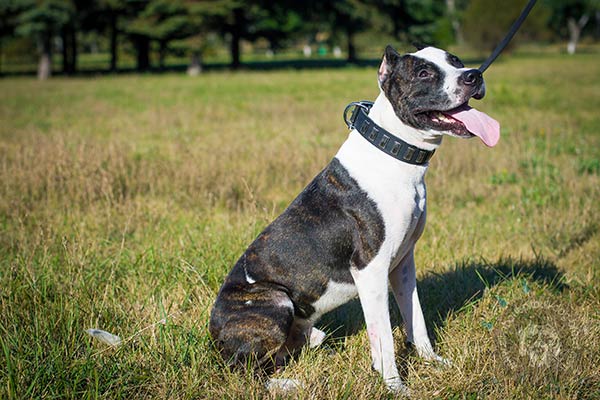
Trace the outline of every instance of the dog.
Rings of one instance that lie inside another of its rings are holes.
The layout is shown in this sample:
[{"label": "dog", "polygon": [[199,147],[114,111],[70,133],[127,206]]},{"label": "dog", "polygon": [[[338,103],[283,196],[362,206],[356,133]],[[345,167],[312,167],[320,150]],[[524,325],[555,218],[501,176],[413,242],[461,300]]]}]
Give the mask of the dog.
[{"label": "dog", "polygon": [[358,296],[364,315],[374,369],[380,373],[388,388],[393,391],[406,391],[397,370],[388,304],[388,284],[392,291],[402,316],[408,340],[423,359],[444,362],[431,346],[417,291],[414,252],[415,244],[423,232],[426,216],[426,189],[424,180],[429,158],[440,144],[444,135],[466,138],[477,136],[488,146],[493,147],[499,139],[499,124],[490,117],[467,106],[470,98],[481,99],[485,94],[485,84],[480,70],[466,68],[457,56],[433,47],[419,48],[416,52],[403,55],[387,45],[378,73],[379,95],[368,111],[367,130],[354,128],[333,159],[298,196],[280,216],[264,229],[237,262],[223,283],[211,313],[209,329],[215,345],[230,365],[247,366],[251,358],[263,370],[280,368],[288,357],[306,344],[318,345],[326,334],[312,326],[322,315]]}]

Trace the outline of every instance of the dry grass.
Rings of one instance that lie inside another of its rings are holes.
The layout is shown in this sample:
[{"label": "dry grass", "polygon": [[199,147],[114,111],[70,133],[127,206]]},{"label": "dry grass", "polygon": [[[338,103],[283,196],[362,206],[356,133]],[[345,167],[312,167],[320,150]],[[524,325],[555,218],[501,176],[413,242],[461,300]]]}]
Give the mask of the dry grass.
[{"label": "dry grass", "polygon": [[[226,372],[211,349],[207,329],[208,311],[224,275],[251,240],[329,160],[346,137],[340,112],[347,102],[376,96],[375,73],[371,68],[296,72],[208,74],[193,80],[177,75],[57,80],[41,83],[26,79],[0,80],[0,344],[4,360],[0,364],[0,397],[209,398],[270,398],[258,380]],[[502,122],[504,138],[491,150],[474,141],[446,139],[429,171],[429,222],[417,251],[420,290],[428,323],[440,353],[454,361],[450,368],[426,365],[404,348],[402,328],[396,328],[398,360],[414,398],[491,399],[524,398],[600,398],[600,292],[598,260],[600,256],[600,81],[600,60],[596,54],[572,57],[544,55],[542,59],[521,57],[494,66],[487,77],[489,95],[480,106]],[[282,375],[304,381],[299,398],[391,398],[370,366],[368,347],[357,302],[327,316],[322,324],[332,336],[322,349],[306,350]],[[83,330],[96,326],[128,339],[114,350],[91,340]]]}]

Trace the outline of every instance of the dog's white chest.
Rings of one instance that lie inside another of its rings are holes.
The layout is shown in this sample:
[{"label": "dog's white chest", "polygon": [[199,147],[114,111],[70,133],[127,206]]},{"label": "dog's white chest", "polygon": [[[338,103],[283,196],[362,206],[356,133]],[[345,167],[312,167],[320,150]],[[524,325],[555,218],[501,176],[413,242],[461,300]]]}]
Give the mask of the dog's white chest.
[{"label": "dog's white chest", "polygon": [[[426,206],[426,191],[424,176],[426,168],[399,162],[382,153],[353,131],[336,156],[359,185],[376,204],[384,221],[386,238],[381,249],[392,260],[401,259],[412,246],[421,234],[424,225]],[[390,268],[395,267],[395,263],[391,263]]]},{"label": "dog's white chest", "polygon": [[[425,218],[425,212],[426,196],[425,185],[421,182],[390,202],[389,199],[382,199],[382,204],[380,205],[386,226],[386,234],[389,241],[389,250],[394,260],[399,260],[405,256],[407,252],[415,243],[418,239],[423,229]],[[397,262],[393,262],[390,268],[394,268]]]}]

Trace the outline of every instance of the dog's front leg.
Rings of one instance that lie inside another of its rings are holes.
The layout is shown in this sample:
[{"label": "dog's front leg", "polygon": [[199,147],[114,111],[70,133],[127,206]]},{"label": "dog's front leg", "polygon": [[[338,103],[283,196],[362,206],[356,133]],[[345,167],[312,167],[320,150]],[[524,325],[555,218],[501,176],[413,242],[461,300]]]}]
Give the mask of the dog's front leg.
[{"label": "dog's front leg", "polygon": [[413,250],[412,249],[402,261],[399,265],[390,272],[389,278],[393,293],[400,310],[406,328],[407,340],[414,345],[420,357],[430,361],[447,362],[435,353],[429,339],[425,322],[418,295],[416,281],[416,274]]},{"label": "dog's front leg", "polygon": [[405,392],[406,388],[401,381],[395,362],[394,347],[388,304],[388,265],[374,260],[368,266],[360,270],[354,268],[351,270],[358,292],[365,319],[374,369],[380,372],[388,388],[393,391]]}]

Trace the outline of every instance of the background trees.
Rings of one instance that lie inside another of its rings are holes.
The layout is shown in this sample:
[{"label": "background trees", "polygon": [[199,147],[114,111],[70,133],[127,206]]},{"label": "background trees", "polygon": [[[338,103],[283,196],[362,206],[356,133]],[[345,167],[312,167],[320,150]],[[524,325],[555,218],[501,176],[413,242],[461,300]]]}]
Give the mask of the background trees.
[{"label": "background trees", "polygon": [[583,31],[590,21],[595,21],[597,30],[600,19],[600,0],[546,0],[546,4],[552,11],[552,16],[551,25],[558,33],[562,37],[568,37],[567,50],[569,54],[574,54],[581,35]]},{"label": "background trees", "polygon": [[[55,36],[60,35],[64,38],[67,31],[72,27],[68,27],[75,14],[75,8],[73,3],[67,0],[43,0],[41,1],[29,0],[16,1],[9,1],[9,7],[18,12],[16,19],[16,27],[15,32],[20,35],[31,37],[35,42],[37,46],[39,55],[37,74],[39,79],[46,79],[52,74],[52,41]],[[64,53],[66,57],[71,57],[67,63],[74,62],[75,59],[73,54]],[[72,39],[71,34],[69,39]],[[65,44],[63,41],[63,48]]]},{"label": "background trees", "polygon": [[[144,71],[153,67],[166,68],[168,55],[184,56],[191,61],[191,70],[198,72],[202,66],[203,53],[228,54],[231,69],[242,66],[244,49],[260,49],[268,56],[284,50],[295,49],[297,56],[314,54],[312,48],[320,56],[335,49],[335,57],[344,56],[351,62],[356,61],[368,42],[390,41],[408,43],[416,41],[445,47],[453,43],[462,43],[462,38],[475,49],[487,52],[496,45],[527,0],[390,0],[308,0],[300,2],[291,0],[34,0],[0,0],[0,72],[7,58],[12,59],[16,53],[27,60],[37,57],[38,78],[45,79],[52,74],[54,53],[62,54],[62,73],[71,74],[78,70],[80,52],[88,53],[99,49],[108,55],[104,70],[117,71],[120,60],[133,60],[137,71]],[[568,53],[574,53],[581,37],[597,40],[600,35],[600,0],[542,0],[537,5],[519,35],[523,38],[539,40],[568,40]]]},{"label": "background trees", "polygon": [[[512,24],[526,4],[529,0],[507,0],[500,2],[489,0],[473,0],[468,3],[463,14],[463,24],[465,35],[465,40],[471,45],[482,52],[491,52],[502,39]],[[523,25],[517,35],[521,37],[528,37],[531,39],[539,39],[544,35],[546,26],[549,18],[549,10],[545,7],[539,7],[539,3],[531,12],[528,18]],[[514,46],[516,42],[512,42],[510,46]]]}]

